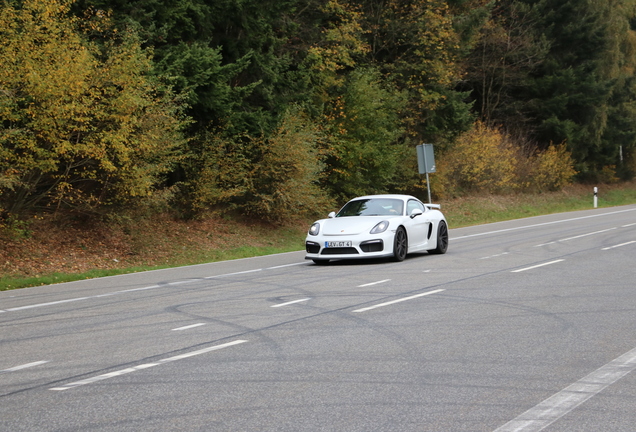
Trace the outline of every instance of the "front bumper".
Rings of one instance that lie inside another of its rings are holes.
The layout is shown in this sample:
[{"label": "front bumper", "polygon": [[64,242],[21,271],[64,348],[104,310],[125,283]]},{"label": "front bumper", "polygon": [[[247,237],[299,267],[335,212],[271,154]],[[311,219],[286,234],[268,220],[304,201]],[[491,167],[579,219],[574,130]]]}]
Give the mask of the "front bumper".
[{"label": "front bumper", "polygon": [[[388,257],[393,256],[393,242],[394,234],[391,230],[380,235],[364,238],[357,238],[334,236],[308,236],[305,241],[306,253],[305,259],[319,260],[344,259],[363,259]],[[327,242],[340,240],[351,241],[351,247],[326,247]]]}]

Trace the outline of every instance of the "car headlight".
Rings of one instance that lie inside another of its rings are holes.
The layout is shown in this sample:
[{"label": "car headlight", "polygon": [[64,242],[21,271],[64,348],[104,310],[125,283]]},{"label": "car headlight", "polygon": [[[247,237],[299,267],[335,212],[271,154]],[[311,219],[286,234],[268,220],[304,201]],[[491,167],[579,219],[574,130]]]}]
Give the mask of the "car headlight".
[{"label": "car headlight", "polygon": [[379,223],[370,231],[370,234],[378,234],[383,232],[386,231],[389,225],[389,222],[387,221],[383,221]]},{"label": "car headlight", "polygon": [[317,223],[312,224],[308,232],[309,235],[313,235],[314,236],[318,235],[318,234],[320,230],[320,224],[316,222]]}]

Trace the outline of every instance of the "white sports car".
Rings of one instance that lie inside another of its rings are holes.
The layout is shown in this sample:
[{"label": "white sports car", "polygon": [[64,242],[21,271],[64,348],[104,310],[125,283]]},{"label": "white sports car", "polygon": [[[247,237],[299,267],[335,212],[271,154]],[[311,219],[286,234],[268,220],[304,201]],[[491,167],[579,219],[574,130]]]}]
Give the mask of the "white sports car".
[{"label": "white sports car", "polygon": [[397,261],[403,261],[408,253],[424,251],[436,254],[446,254],[449,239],[447,222],[438,204],[425,204],[413,196],[403,195],[370,195],[356,198],[348,202],[337,214],[333,212],[329,214],[328,219],[319,220],[312,224],[306,238],[306,259],[311,259],[317,264],[325,264],[334,259],[356,259],[390,257]]}]

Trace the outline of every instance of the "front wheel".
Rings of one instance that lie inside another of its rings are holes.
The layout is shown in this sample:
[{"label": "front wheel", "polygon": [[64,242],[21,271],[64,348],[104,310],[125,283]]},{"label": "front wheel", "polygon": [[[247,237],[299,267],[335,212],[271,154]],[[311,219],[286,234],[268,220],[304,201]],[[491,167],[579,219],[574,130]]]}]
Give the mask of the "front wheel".
[{"label": "front wheel", "polygon": [[399,262],[403,261],[406,257],[408,249],[408,240],[406,232],[403,227],[399,227],[395,233],[394,242],[393,252],[395,261]]},{"label": "front wheel", "polygon": [[437,245],[435,249],[429,251],[429,253],[436,254],[445,254],[448,248],[449,238],[448,227],[444,221],[440,221],[437,232]]}]

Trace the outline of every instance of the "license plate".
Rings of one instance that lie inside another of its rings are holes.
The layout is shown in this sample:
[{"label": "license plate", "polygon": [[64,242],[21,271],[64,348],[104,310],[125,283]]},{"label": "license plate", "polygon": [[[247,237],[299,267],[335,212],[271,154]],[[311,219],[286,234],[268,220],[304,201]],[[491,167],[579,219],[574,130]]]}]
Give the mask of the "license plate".
[{"label": "license plate", "polygon": [[348,247],[352,247],[352,241],[326,241],[325,244],[325,248],[337,248]]}]

